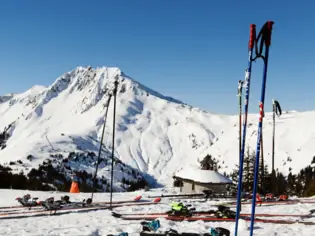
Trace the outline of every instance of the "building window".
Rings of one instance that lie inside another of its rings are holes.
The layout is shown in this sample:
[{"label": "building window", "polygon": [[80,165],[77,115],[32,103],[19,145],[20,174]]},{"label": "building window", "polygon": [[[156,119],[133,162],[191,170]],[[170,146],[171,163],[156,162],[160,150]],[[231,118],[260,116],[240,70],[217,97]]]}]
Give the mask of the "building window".
[{"label": "building window", "polygon": [[195,185],[196,184],[192,183],[192,191],[196,190],[195,189]]}]

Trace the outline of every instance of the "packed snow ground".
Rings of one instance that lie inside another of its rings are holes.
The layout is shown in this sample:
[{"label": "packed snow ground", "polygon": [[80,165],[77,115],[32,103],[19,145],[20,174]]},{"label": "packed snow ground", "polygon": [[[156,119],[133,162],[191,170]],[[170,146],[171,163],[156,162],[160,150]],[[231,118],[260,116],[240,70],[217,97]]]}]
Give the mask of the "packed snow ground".
[{"label": "packed snow ground", "polygon": [[[88,213],[73,213],[57,216],[50,216],[20,219],[6,220],[0,220],[0,235],[37,236],[43,236],[50,235],[59,236],[63,235],[68,236],[94,236],[112,234],[117,234],[121,232],[127,232],[131,235],[138,235],[141,230],[140,221],[127,221],[118,219],[111,216],[111,211],[107,210],[101,210]],[[315,226],[310,226],[299,224],[287,225],[283,225],[263,223],[255,223],[255,231],[254,235],[279,236],[289,236],[314,235]],[[160,217],[161,226],[160,230],[164,231],[172,228],[181,232],[187,232],[204,233],[209,232],[209,227],[223,227],[229,229],[233,236],[234,230],[234,223],[230,222],[204,222],[200,221],[194,222],[174,222],[165,220]],[[36,196],[42,199],[53,196],[57,199],[65,194],[69,195],[72,200],[79,200],[90,197],[90,193],[84,193],[74,194],[58,192],[46,192],[19,190],[0,190],[0,206],[18,205],[14,199],[18,196],[22,196],[28,192],[34,197]],[[282,213],[307,214],[309,210],[315,208],[315,204],[297,204],[290,206],[265,206],[256,208],[256,213]],[[143,212],[163,212],[170,209],[169,205],[170,200],[166,198],[162,200],[162,204],[151,206],[123,207],[114,209],[117,212],[126,212],[130,213]],[[114,193],[113,197],[115,201],[121,199],[128,200],[140,194],[145,200],[147,196],[151,196],[174,192],[174,189],[157,189],[153,191],[143,192],[143,191],[124,193]],[[205,203],[195,202],[192,200],[183,200],[183,202],[189,202],[195,206],[197,210],[207,210],[214,207],[210,204],[218,204],[218,201],[209,201]],[[249,223],[240,220],[239,231],[239,235],[244,236],[249,235]],[[105,201],[109,200],[109,193],[97,193],[95,196],[95,201]],[[243,213],[250,213],[250,206],[243,206]],[[305,219],[305,221],[314,221],[315,217],[313,218]],[[291,218],[296,220],[299,218]],[[291,219],[287,216],[286,219]]]},{"label": "packed snow ground", "polygon": [[[52,85],[47,87],[35,86],[22,94],[11,94],[0,97],[0,114],[1,118],[0,131],[12,124],[8,132],[12,135],[7,143],[7,147],[0,151],[1,163],[19,160],[23,160],[23,165],[15,165],[14,170],[27,172],[42,163],[44,159],[56,154],[66,154],[72,151],[98,151],[104,115],[109,95],[113,91],[114,79],[118,75],[119,81],[117,100],[115,156],[125,163],[139,170],[152,176],[159,182],[163,184],[171,185],[173,173],[177,171],[185,164],[195,164],[208,154],[218,159],[221,167],[220,171],[230,173],[238,162],[238,117],[211,113],[193,107],[171,98],[160,94],[131,79],[117,68],[101,67],[103,68],[79,67],[59,77]],[[276,118],[276,132],[275,167],[286,174],[291,166],[293,174],[309,165],[314,155],[315,127],[313,123],[315,116],[315,112],[296,112],[292,111]],[[272,114],[266,113],[263,130],[265,162],[271,166],[271,156]],[[256,149],[258,115],[248,115],[247,143],[252,150]],[[113,99],[109,106],[104,145],[107,149],[111,151],[112,137]],[[107,168],[100,168],[99,176],[108,174]],[[31,161],[26,159],[28,154],[34,155],[35,159]],[[256,105],[250,102],[250,106]]]}]

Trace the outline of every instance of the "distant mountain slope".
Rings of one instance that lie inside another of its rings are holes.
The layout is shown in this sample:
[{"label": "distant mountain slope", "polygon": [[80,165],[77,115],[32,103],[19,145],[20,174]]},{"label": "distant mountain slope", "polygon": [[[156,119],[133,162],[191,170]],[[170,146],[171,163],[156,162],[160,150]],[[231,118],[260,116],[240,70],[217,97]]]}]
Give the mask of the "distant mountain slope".
[{"label": "distant mountain slope", "polygon": [[[27,172],[34,166],[41,164],[45,158],[49,158],[53,155],[72,152],[78,150],[97,153],[108,96],[112,91],[116,75],[119,81],[117,100],[115,156],[126,164],[152,176],[162,183],[172,184],[171,178],[174,172],[180,169],[184,164],[195,163],[209,153],[218,158],[222,167],[221,171],[230,172],[238,162],[238,137],[237,116],[233,116],[213,114],[190,106],[180,101],[160,94],[131,79],[117,68],[104,67],[95,69],[88,67],[79,67],[61,76],[49,87],[36,86],[21,94],[15,94],[0,101],[0,132],[11,125],[8,131],[11,136],[6,143],[6,147],[0,151],[0,163],[23,160],[24,166],[16,167]],[[290,112],[277,119],[276,160],[276,166],[286,170],[290,166],[296,171],[308,164],[314,155],[312,144],[315,137],[315,127],[311,124],[315,117],[315,112],[298,113]],[[264,133],[266,161],[270,161],[271,145],[271,135],[270,114],[266,114]],[[108,115],[104,145],[109,152],[111,148],[113,108],[113,101],[111,101]],[[252,125],[248,128],[248,137],[250,146],[255,149],[257,120],[256,115],[249,115],[249,121]],[[102,165],[99,176],[108,174],[108,168]],[[74,168],[84,168],[91,172],[95,167],[91,164],[93,168],[88,168],[78,165]],[[31,162],[25,158],[30,154],[35,157]],[[288,155],[292,158],[292,162],[286,161]]]}]

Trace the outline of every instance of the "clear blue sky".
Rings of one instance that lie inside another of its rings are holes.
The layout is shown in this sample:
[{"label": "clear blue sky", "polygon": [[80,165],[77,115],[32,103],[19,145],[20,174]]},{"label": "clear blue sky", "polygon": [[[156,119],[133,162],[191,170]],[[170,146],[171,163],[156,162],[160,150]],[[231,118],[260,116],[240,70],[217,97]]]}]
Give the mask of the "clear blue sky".
[{"label": "clear blue sky", "polygon": [[[300,0],[296,1],[261,1],[243,0],[239,1],[191,0],[132,0],[100,1],[58,0],[50,1],[36,0],[0,1],[0,94],[25,91],[35,84],[49,85],[60,75],[80,65],[105,66],[118,66],[127,74],[147,86],[162,93],[212,112],[234,114],[238,113],[236,92],[238,80],[244,79],[244,72],[247,66],[247,48],[250,23],[256,23],[258,30],[268,20],[275,21],[270,52],[269,68],[266,95],[266,110],[270,111],[272,97],[278,99],[283,109],[308,110],[314,109],[315,97],[314,89],[315,85],[314,75],[315,65],[315,1]],[[250,112],[258,112],[258,105],[263,67],[262,62],[256,62],[253,67]]]}]

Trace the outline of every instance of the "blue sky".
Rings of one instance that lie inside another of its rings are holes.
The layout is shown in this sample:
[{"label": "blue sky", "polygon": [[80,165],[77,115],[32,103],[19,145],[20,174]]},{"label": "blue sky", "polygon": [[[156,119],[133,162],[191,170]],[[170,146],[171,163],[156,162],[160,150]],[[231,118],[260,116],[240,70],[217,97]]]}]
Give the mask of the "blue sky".
[{"label": "blue sky", "polygon": [[[284,109],[301,111],[314,109],[315,95],[314,91],[315,49],[315,2],[302,0],[296,1],[254,1],[244,0],[240,1],[190,0],[148,0],[92,1],[56,0],[52,1],[32,0],[0,1],[0,94],[12,92],[21,92],[36,84],[49,85],[60,75],[80,65],[105,66],[118,66],[127,74],[145,85],[166,95],[174,97],[190,104],[212,112],[234,114],[238,112],[236,92],[238,80],[244,79],[244,72],[247,66],[247,48],[250,23],[256,24],[258,30],[268,20],[275,21],[272,37],[265,105],[267,111],[271,111],[271,99],[276,98]],[[258,112],[263,65],[261,61],[253,64],[252,82],[250,102],[250,112]]]}]

